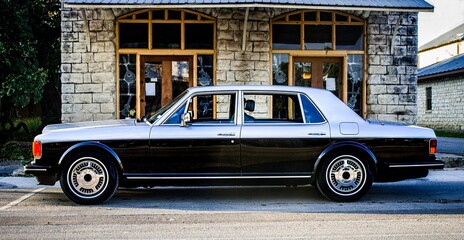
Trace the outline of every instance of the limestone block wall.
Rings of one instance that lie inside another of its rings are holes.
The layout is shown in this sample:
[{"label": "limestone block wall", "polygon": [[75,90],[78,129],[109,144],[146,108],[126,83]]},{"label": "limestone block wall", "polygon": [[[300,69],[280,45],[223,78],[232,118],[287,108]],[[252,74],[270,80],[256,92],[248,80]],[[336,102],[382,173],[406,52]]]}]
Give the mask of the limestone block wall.
[{"label": "limestone block wall", "polygon": [[113,11],[109,10],[74,10],[66,9],[62,11],[61,55],[62,107],[62,121],[66,122],[89,121],[93,120],[114,119],[116,110],[115,52],[115,24]]},{"label": "limestone block wall", "polygon": [[417,43],[417,13],[381,12],[371,12],[368,18],[367,25],[367,49],[368,53],[367,62],[367,118],[372,119],[408,123],[416,123],[417,105],[417,54],[418,50]]},{"label": "limestone block wall", "polygon": [[[436,129],[451,130],[457,130],[464,131],[464,75],[460,75],[462,76],[443,79],[440,79],[419,83],[418,88],[418,109],[417,120],[418,125],[429,127]],[[426,108],[426,87],[432,87],[432,110],[427,112]]]},{"label": "limestone block wall", "polygon": [[269,71],[270,67],[270,16],[269,12],[262,8],[250,9],[249,13],[247,26],[245,51],[242,51],[242,43],[245,13],[245,9],[220,9],[217,15],[217,85],[243,84],[268,85],[270,80],[270,75]]}]

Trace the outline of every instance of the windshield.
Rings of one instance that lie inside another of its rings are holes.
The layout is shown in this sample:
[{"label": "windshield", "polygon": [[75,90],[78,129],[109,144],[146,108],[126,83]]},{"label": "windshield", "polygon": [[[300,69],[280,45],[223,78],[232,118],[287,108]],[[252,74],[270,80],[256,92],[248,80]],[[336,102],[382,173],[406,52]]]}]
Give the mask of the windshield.
[{"label": "windshield", "polygon": [[185,95],[188,91],[187,90],[177,96],[174,100],[157,111],[152,115],[147,117],[148,121],[149,122],[153,124],[154,123],[162,117],[166,111],[167,111]]}]

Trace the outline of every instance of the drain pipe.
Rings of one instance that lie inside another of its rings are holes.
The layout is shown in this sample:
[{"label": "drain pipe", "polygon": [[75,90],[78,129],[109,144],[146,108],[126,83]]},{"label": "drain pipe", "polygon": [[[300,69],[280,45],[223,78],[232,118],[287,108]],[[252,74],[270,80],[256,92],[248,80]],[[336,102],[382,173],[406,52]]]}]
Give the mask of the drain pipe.
[{"label": "drain pipe", "polygon": [[247,25],[249,13],[249,7],[247,7],[245,12],[244,23],[243,31],[242,42],[242,53],[245,52],[246,48],[246,44],[247,38],[246,36],[247,32]]}]

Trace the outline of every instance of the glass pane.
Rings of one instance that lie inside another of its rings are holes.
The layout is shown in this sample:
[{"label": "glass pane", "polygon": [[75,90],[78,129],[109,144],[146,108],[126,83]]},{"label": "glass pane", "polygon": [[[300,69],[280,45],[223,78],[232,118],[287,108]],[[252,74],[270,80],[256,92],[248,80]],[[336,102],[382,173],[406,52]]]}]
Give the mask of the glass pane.
[{"label": "glass pane", "polygon": [[273,49],[301,49],[300,36],[300,25],[284,25],[274,24],[273,26],[272,41],[272,45]]},{"label": "glass pane", "polygon": [[325,121],[321,114],[320,113],[310,100],[305,96],[303,95],[301,95],[302,105],[303,103],[304,112],[306,120],[306,123],[321,123]]},{"label": "glass pane", "polygon": [[165,18],[165,11],[163,10],[154,10],[152,13],[152,19],[157,20],[164,20]]},{"label": "glass pane", "polygon": [[198,79],[197,86],[208,86],[213,85],[213,55],[198,55],[197,70],[197,75]]},{"label": "glass pane", "polygon": [[297,95],[289,94],[260,94],[244,93],[244,123],[269,123],[273,124],[280,123],[303,123],[302,113]]},{"label": "glass pane", "polygon": [[161,108],[161,104],[162,88],[161,86],[162,82],[162,62],[146,62],[145,65],[145,114],[151,114],[155,112]]},{"label": "glass pane", "polygon": [[186,20],[197,20],[198,18],[199,17],[195,14],[190,13],[186,12],[185,11],[184,18]]},{"label": "glass pane", "polygon": [[336,26],[336,49],[339,50],[363,50],[363,27],[361,26],[351,26],[340,25]]},{"label": "glass pane", "polygon": [[330,25],[305,25],[305,49],[306,49],[328,50],[332,49],[332,26]]},{"label": "glass pane", "polygon": [[172,94],[173,98],[177,96],[188,88],[189,88],[190,77],[189,72],[190,67],[189,66],[189,62],[187,61],[173,61],[172,64]]},{"label": "glass pane", "polygon": [[136,55],[119,55],[119,96],[120,100],[119,109],[120,110],[119,115],[120,118],[133,117],[137,116],[135,110],[136,97]]},{"label": "glass pane", "polygon": [[144,23],[119,23],[119,48],[148,48],[148,24]]},{"label": "glass pane", "polygon": [[301,21],[301,14],[299,13],[291,15],[289,17],[290,22],[291,21]]},{"label": "glass pane", "polygon": [[322,68],[323,87],[328,90],[332,92],[332,93],[340,98],[342,98],[342,83],[341,79],[339,75],[339,67],[340,67],[338,63],[323,63]]},{"label": "glass pane", "polygon": [[339,22],[346,22],[348,21],[348,17],[343,15],[337,14],[336,15],[336,21]]},{"label": "glass pane", "polygon": [[143,12],[145,13],[141,13],[136,15],[136,19],[148,19],[148,12]]},{"label": "glass pane", "polygon": [[214,24],[189,24],[185,23],[185,49],[214,49],[214,44],[213,42],[214,38]]},{"label": "glass pane", "polygon": [[175,49],[179,49],[181,45],[180,46],[181,36],[181,24],[175,24],[161,23],[163,24],[154,23],[153,26],[153,32],[152,36],[153,42],[153,48],[159,48],[157,49],[164,48]]},{"label": "glass pane", "polygon": [[348,65],[348,101],[347,105],[360,115],[362,114],[361,103],[362,105],[362,90],[363,76],[362,72],[363,66],[363,55],[348,55],[347,61]]},{"label": "glass pane", "polygon": [[328,12],[320,12],[320,21],[332,21],[332,13]]},{"label": "glass pane", "polygon": [[272,61],[273,67],[273,85],[288,85],[288,72],[289,58],[288,54],[273,54],[273,63]]},{"label": "glass pane", "polygon": [[312,87],[312,64],[309,62],[295,62],[294,65],[294,73],[295,85],[297,86]]},{"label": "glass pane", "polygon": [[168,20],[181,20],[181,11],[171,10],[169,10],[168,13]]},{"label": "glass pane", "polygon": [[235,117],[235,112],[236,94],[220,94],[214,95],[208,94],[210,95],[202,95],[194,96],[189,105],[188,110],[193,112],[193,123],[212,124],[229,124],[234,123]]},{"label": "glass pane", "polygon": [[303,20],[308,21],[316,21],[316,12],[305,12],[304,17],[305,19]]}]

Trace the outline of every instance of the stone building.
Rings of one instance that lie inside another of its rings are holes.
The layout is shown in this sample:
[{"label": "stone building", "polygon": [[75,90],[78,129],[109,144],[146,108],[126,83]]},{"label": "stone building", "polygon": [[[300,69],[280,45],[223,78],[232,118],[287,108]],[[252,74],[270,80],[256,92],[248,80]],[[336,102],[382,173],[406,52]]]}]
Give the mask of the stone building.
[{"label": "stone building", "polygon": [[417,20],[419,11],[432,11],[434,7],[422,0],[401,1],[397,0],[317,0],[293,1],[285,0],[201,1],[195,0],[169,1],[124,0],[120,1],[96,0],[63,0],[61,45],[62,49],[62,121],[68,122],[135,117],[140,117],[155,111],[170,101],[186,88],[193,86],[236,84],[311,86],[330,90],[364,118],[410,123],[416,123],[417,105]]},{"label": "stone building", "polygon": [[464,53],[423,68],[419,69],[418,86],[418,125],[427,126],[436,129],[464,131]]}]

